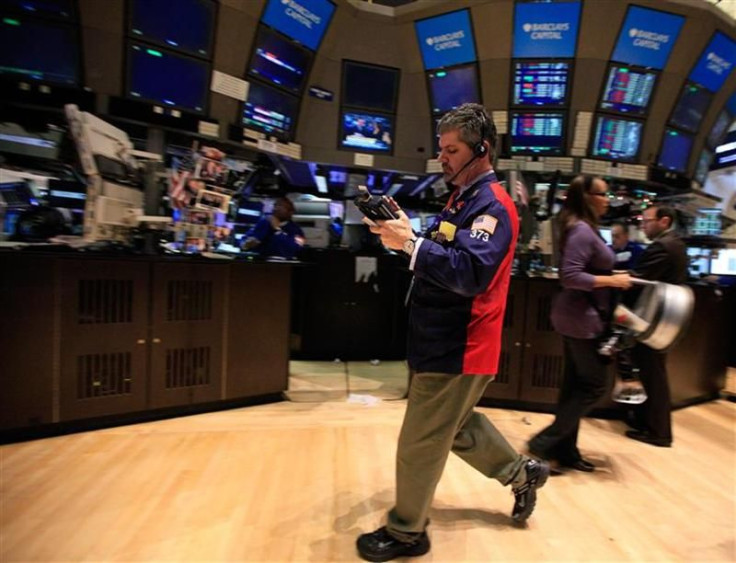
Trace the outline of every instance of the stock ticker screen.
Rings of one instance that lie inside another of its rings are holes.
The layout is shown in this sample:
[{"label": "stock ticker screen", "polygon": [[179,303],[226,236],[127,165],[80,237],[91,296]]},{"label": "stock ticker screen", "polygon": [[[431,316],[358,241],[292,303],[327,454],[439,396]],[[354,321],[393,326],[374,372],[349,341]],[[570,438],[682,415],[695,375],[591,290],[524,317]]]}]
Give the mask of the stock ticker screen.
[{"label": "stock ticker screen", "polygon": [[598,116],[592,150],[592,156],[626,162],[634,162],[638,154],[643,126],[643,122],[605,116]]},{"label": "stock ticker screen", "polygon": [[299,98],[260,83],[252,81],[249,88],[248,97],[243,106],[242,124],[247,128],[251,128],[286,139],[290,139],[299,109]]},{"label": "stock ticker screen", "polygon": [[511,119],[511,153],[515,155],[562,155],[564,151],[564,132],[565,114],[560,112],[512,112]]},{"label": "stock ticker screen", "polygon": [[570,64],[566,62],[547,62],[541,61],[537,62],[517,61],[514,66],[513,105],[518,106],[564,106],[567,102],[569,87]]},{"label": "stock ticker screen", "polygon": [[656,73],[642,70],[640,71],[627,66],[612,65],[609,70],[599,109],[633,115],[643,115],[648,107],[657,77]]}]

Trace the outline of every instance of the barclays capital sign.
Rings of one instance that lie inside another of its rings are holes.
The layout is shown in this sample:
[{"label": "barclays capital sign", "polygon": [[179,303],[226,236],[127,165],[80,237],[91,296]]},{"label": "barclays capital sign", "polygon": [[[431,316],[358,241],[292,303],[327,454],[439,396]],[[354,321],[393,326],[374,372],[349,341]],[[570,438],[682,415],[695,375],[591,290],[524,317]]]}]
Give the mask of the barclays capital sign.
[{"label": "barclays capital sign", "polygon": [[514,23],[513,58],[571,58],[575,56],[581,6],[579,1],[571,2],[539,3],[517,3],[515,7]]},{"label": "barclays capital sign", "polygon": [[630,6],[611,58],[614,61],[651,68],[662,69],[666,65],[668,58],[685,20],[684,16],[649,9],[636,6]]},{"label": "barclays capital sign", "polygon": [[461,10],[439,16],[416,21],[415,28],[425,69],[429,69],[452,66],[475,61],[476,55],[469,10]]},{"label": "barclays capital sign", "polygon": [[278,30],[313,50],[317,49],[335,10],[335,5],[329,0],[269,0],[262,17],[262,22]]},{"label": "barclays capital sign", "polygon": [[690,74],[688,78],[714,92],[718,90],[726,80],[733,68],[736,61],[736,42],[720,32],[716,33],[708,45]]}]

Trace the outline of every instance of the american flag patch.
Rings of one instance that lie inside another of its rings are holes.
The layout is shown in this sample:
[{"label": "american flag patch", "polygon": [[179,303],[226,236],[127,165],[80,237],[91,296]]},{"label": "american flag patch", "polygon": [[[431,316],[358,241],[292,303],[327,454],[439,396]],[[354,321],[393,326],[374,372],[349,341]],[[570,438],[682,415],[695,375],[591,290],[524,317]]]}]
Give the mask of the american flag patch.
[{"label": "american flag patch", "polygon": [[488,233],[493,236],[498,220],[498,219],[492,216],[488,215],[481,215],[474,220],[471,227],[471,230],[480,230]]}]

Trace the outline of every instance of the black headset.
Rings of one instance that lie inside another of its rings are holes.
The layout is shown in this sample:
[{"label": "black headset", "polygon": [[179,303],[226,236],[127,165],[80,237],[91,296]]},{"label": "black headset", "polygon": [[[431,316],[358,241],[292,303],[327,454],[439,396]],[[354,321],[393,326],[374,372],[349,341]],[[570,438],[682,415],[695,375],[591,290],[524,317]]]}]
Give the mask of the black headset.
[{"label": "black headset", "polygon": [[487,155],[488,149],[485,144],[486,137],[488,133],[488,125],[486,116],[483,110],[479,110],[475,112],[480,122],[480,141],[475,144],[472,148],[473,152],[475,158],[479,158]]}]

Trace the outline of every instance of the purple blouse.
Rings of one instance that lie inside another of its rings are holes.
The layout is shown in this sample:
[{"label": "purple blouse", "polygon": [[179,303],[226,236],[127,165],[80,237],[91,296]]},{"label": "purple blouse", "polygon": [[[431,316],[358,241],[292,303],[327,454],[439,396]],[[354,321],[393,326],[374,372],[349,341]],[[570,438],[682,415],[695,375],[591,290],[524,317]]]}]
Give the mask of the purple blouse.
[{"label": "purple blouse", "polygon": [[603,323],[590,298],[591,293],[600,310],[607,311],[609,307],[610,292],[608,288],[593,289],[594,276],[610,274],[615,262],[615,254],[593,228],[584,221],[577,221],[570,229],[559,269],[560,282],[563,290],[556,296],[552,307],[551,320],[555,330],[565,336],[584,339],[595,338],[603,332]]}]

